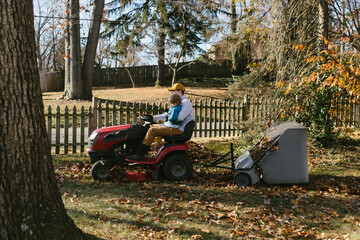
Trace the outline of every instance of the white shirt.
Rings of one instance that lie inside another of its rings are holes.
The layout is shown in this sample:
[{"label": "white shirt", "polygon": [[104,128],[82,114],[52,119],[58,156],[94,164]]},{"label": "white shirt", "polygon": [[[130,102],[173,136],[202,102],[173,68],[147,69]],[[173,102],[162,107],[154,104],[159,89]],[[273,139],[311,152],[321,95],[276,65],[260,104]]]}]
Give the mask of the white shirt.
[{"label": "white shirt", "polygon": [[[182,108],[178,115],[177,121],[183,121],[179,127],[178,128],[179,130],[184,131],[186,124],[193,120],[194,120],[194,116],[192,104],[186,97],[184,94],[181,98],[182,98]],[[154,120],[165,120],[168,114],[169,113],[165,113],[163,114],[154,116]]]}]

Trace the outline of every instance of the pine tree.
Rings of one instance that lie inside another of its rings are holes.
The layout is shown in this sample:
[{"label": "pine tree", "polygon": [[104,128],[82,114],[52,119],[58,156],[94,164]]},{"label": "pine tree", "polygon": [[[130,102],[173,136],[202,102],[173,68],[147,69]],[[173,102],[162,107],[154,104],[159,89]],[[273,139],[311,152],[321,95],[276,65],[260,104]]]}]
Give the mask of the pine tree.
[{"label": "pine tree", "polygon": [[[174,71],[174,77],[179,69],[179,62],[182,57],[190,55],[202,49],[198,46],[215,31],[211,31],[212,19],[217,13],[217,9],[213,7],[212,2],[207,1],[206,3],[192,0],[181,1],[145,1],[140,3],[133,1],[119,1],[115,0],[110,3],[111,8],[107,13],[121,15],[116,20],[110,21],[103,35],[110,38],[116,34],[120,33],[122,43],[116,45],[125,48],[129,45],[136,46],[144,45],[143,39],[148,35],[155,39],[156,45],[155,49],[147,46],[150,51],[157,56],[158,62],[158,77],[157,84],[164,84],[164,64],[169,62],[173,63],[172,67]],[[169,50],[169,46],[177,50],[174,63],[170,61],[166,57],[166,50]],[[124,9],[130,9],[126,13]]]}]

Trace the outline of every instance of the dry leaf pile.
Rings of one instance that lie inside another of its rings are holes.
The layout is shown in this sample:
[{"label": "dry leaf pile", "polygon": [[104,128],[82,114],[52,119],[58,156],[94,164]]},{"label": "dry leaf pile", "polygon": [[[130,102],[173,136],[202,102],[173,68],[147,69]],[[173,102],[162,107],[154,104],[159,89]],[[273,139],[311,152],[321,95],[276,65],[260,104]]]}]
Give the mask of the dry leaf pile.
[{"label": "dry leaf pile", "polygon": [[89,163],[83,162],[75,163],[69,162],[71,163],[67,163],[63,166],[59,167],[55,167],[55,173],[57,181],[59,186],[61,186],[65,183],[66,179],[71,179],[71,181],[77,181],[90,179],[90,176],[89,176],[91,168],[91,164]]},{"label": "dry leaf pile", "polygon": [[[260,141],[260,143],[256,145],[253,149],[250,150],[250,154],[253,160],[255,161],[264,153],[270,148],[272,144],[271,143],[268,139],[269,138],[265,137]],[[279,146],[278,141],[270,151],[273,152],[278,150]]]},{"label": "dry leaf pile", "polygon": [[[207,164],[211,162],[216,160],[220,155],[208,149],[203,145],[192,141],[188,141],[187,143],[190,148],[187,152],[187,154],[194,164]],[[159,142],[161,143],[153,143],[148,154],[151,156],[155,156],[158,152],[160,148],[164,146],[164,142]]]}]

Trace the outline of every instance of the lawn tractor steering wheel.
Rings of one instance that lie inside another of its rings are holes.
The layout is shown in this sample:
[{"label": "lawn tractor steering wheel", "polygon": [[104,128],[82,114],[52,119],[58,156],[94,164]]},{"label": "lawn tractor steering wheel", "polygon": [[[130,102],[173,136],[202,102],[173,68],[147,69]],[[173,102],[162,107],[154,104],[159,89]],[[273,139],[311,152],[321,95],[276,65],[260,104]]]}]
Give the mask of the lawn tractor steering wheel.
[{"label": "lawn tractor steering wheel", "polygon": [[151,124],[155,124],[158,122],[154,121],[154,120],[153,116],[148,114],[147,114],[140,116],[140,119]]}]

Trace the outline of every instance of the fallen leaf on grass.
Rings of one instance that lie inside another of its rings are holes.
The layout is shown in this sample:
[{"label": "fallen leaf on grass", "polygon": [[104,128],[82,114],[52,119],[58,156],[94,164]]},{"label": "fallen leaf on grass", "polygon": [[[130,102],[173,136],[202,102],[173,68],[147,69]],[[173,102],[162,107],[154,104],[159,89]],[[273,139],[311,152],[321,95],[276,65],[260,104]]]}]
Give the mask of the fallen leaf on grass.
[{"label": "fallen leaf on grass", "polygon": [[237,236],[244,236],[246,233],[240,230],[231,230],[231,234],[236,237]]},{"label": "fallen leaf on grass", "polygon": [[128,199],[124,199],[114,198],[116,199],[111,199],[110,201],[111,203],[122,204],[129,204],[132,202]]},{"label": "fallen leaf on grass", "polygon": [[294,210],[298,213],[303,214],[306,212],[304,210],[300,208],[297,208]]},{"label": "fallen leaf on grass", "polygon": [[143,218],[138,218],[137,221],[138,223],[143,225],[144,224],[146,223],[141,219]]},{"label": "fallen leaf on grass", "polygon": [[202,235],[196,234],[197,235],[193,235],[192,234],[191,239],[199,240],[204,239]]},{"label": "fallen leaf on grass", "polygon": [[201,201],[199,199],[195,199],[195,200],[189,202],[193,205],[196,204],[201,204]]},{"label": "fallen leaf on grass", "polygon": [[197,215],[197,212],[195,211],[188,211],[187,214],[187,216],[194,217],[198,216]]}]

